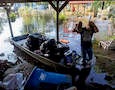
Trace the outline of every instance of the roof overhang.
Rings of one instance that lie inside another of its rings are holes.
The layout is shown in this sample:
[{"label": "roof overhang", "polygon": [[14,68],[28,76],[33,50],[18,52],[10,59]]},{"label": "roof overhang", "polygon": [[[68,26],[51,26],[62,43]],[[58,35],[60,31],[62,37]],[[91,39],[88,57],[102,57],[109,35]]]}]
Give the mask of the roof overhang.
[{"label": "roof overhang", "polygon": [[[41,2],[54,1],[58,1],[56,0],[0,0],[0,3],[19,3],[32,2]],[[93,0],[68,0],[71,1],[87,1],[85,2],[90,1],[95,1]],[[61,1],[67,1],[65,0],[58,0]]]},{"label": "roof overhang", "polygon": [[0,3],[19,3],[32,2],[37,2],[48,1],[46,0],[0,0]]}]

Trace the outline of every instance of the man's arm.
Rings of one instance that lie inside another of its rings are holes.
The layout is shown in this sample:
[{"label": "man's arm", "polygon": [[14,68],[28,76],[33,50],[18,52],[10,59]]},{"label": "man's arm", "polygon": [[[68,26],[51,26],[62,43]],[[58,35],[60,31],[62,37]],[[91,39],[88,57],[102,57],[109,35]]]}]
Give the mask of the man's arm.
[{"label": "man's arm", "polygon": [[94,31],[95,33],[99,32],[99,30],[96,25],[94,27]]},{"label": "man's arm", "polygon": [[75,30],[77,33],[81,33],[82,31],[82,22],[81,21],[75,26]]},{"label": "man's arm", "polygon": [[90,25],[93,29],[95,34],[96,33],[100,31],[99,30],[95,24],[93,23],[95,22],[90,21]]}]

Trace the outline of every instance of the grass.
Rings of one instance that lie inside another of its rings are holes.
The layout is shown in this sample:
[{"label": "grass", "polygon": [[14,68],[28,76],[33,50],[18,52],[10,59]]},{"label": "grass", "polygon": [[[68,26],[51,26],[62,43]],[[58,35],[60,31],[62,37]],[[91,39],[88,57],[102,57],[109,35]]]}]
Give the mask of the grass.
[{"label": "grass", "polygon": [[111,36],[110,35],[109,40],[114,40],[115,39],[115,35]]}]

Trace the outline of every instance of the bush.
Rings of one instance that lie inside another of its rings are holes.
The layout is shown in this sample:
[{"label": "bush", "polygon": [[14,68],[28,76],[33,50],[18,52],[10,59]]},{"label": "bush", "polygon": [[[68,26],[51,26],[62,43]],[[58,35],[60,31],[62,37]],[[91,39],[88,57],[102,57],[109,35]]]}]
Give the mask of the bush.
[{"label": "bush", "polygon": [[[67,16],[65,14],[61,13],[60,15],[59,13],[59,25],[63,24],[63,22],[67,20]],[[54,17],[53,15],[55,22],[56,20],[56,14],[55,12]]]},{"label": "bush", "polygon": [[18,13],[19,11],[19,15],[22,17],[24,25],[26,26],[24,26],[25,28],[25,32],[23,33],[28,32],[33,32],[33,29],[35,31],[41,29],[42,27],[42,30],[40,31],[44,32],[45,31],[45,27],[47,24],[48,23],[49,23],[52,18],[52,16],[50,12],[51,11],[46,10],[42,11],[41,10],[37,10],[27,7],[21,7],[20,9],[19,7]]},{"label": "bush", "polygon": [[59,17],[59,24],[62,24],[67,18],[64,14],[60,14]]},{"label": "bush", "polygon": [[14,22],[16,18],[16,14],[13,12],[12,11],[9,15],[11,22]]},{"label": "bush", "polygon": [[22,7],[20,8],[19,8],[18,12],[20,17],[21,16],[23,19],[24,25],[30,25],[32,22],[32,16],[33,18],[32,13],[32,9],[27,7]]}]

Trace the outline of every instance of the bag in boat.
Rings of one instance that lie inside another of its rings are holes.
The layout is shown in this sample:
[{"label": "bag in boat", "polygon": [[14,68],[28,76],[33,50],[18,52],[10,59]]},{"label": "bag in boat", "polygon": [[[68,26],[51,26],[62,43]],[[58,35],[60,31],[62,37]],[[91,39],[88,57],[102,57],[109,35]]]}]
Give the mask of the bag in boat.
[{"label": "bag in boat", "polygon": [[78,60],[79,60],[81,56],[77,54],[77,52],[73,50],[74,51],[69,50],[68,51],[64,53],[66,61],[66,64],[69,65],[75,65]]},{"label": "bag in boat", "polygon": [[[57,49],[57,45],[55,39],[51,39],[49,40],[48,40],[42,43],[40,47],[41,52],[45,55],[43,56],[45,56],[48,58],[54,60],[52,59],[56,59]],[[47,56],[46,55],[47,53]]]},{"label": "bag in boat", "polygon": [[69,51],[69,46],[59,43],[58,45],[55,40],[56,39],[51,39],[47,41],[45,41],[45,42],[41,44],[40,49],[42,53],[46,55],[47,54],[49,55],[47,55],[49,59],[54,60],[52,61],[60,62],[61,59],[64,58],[64,54],[68,49]]}]

